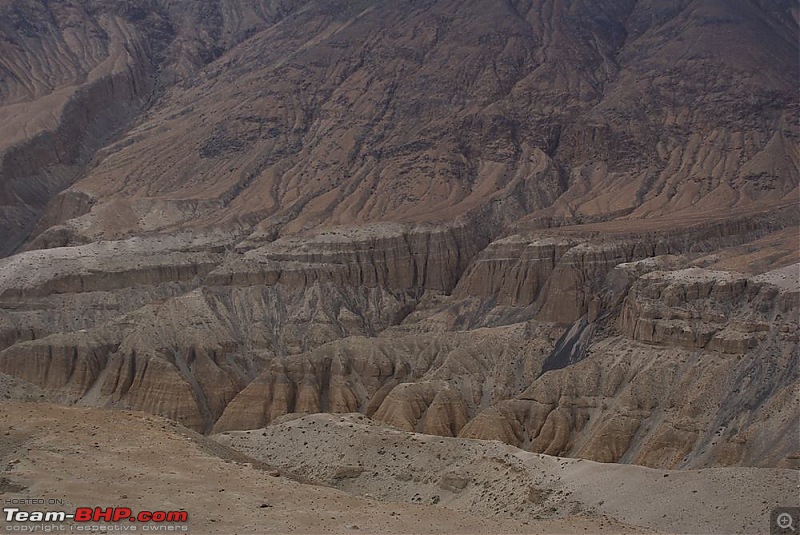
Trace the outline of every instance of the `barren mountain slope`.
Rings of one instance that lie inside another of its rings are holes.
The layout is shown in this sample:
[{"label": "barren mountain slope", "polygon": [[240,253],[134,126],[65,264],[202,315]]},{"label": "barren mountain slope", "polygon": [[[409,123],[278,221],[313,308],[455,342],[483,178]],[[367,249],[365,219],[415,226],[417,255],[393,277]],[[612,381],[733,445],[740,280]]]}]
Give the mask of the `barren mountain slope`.
[{"label": "barren mountain slope", "polygon": [[67,3],[26,0],[3,0],[0,4],[0,152],[0,235],[0,254],[7,255],[20,246],[33,231],[34,236],[59,221],[62,214],[89,209],[94,200],[80,193],[67,193],[57,200],[44,219],[39,220],[43,209],[56,194],[89,171],[97,160],[97,152],[139,120],[142,113],[160,99],[166,87],[187,84],[200,67],[257,29],[278,21],[285,8],[281,2],[238,1],[190,2],[164,2],[149,0],[116,3],[88,0]]},{"label": "barren mountain slope", "polygon": [[[221,53],[220,57],[165,91],[118,141],[101,151],[85,174],[48,212],[47,227],[63,223],[34,243],[41,245],[183,227],[227,226],[259,240],[312,227],[375,221],[449,221],[461,215],[493,213],[503,222],[541,211],[557,217],[649,216],[780,202],[798,188],[798,141],[792,126],[797,117],[797,25],[784,4],[761,6],[747,0],[702,2],[505,2],[471,1],[393,2],[355,0],[330,3],[312,1],[276,8],[281,23],[257,25],[239,45],[227,34],[247,4],[222,2],[186,18],[187,1],[156,9],[173,29],[162,44],[164,65],[185,64],[183,41]],[[32,157],[23,161],[36,174],[42,161]],[[224,30],[202,32],[222,21]]]}]

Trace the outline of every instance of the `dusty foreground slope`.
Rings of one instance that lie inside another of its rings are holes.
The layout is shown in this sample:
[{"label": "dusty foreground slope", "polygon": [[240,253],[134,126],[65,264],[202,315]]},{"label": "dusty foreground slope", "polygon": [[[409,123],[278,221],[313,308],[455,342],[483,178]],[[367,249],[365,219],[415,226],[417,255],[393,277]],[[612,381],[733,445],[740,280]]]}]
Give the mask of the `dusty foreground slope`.
[{"label": "dusty foreground slope", "polygon": [[313,415],[273,425],[265,430],[227,433],[207,439],[169,420],[141,413],[57,406],[41,403],[0,402],[0,499],[58,498],[74,506],[126,506],[136,510],[188,510],[192,533],[636,533],[765,533],[769,510],[778,505],[797,505],[797,471],[745,468],[673,471],[597,463],[528,453],[502,443],[437,437],[399,431],[377,424],[362,415]]},{"label": "dusty foreground slope", "polygon": [[[65,499],[74,506],[127,506],[134,510],[188,510],[192,533],[376,533],[627,533],[635,530],[599,516],[570,514],[564,518],[522,522],[480,514],[471,515],[451,508],[406,503],[386,503],[371,499],[351,496],[339,490],[301,483],[285,477],[275,477],[266,467],[163,418],[138,413],[7,402],[0,403],[0,499],[26,498]],[[0,518],[0,526],[5,534],[5,521]]]},{"label": "dusty foreground slope", "polygon": [[568,519],[578,515],[593,518],[611,518],[642,530],[676,533],[767,533],[769,513],[776,505],[798,505],[798,472],[792,470],[737,468],[672,471],[561,458],[526,452],[502,443],[438,437],[400,431],[380,425],[360,414],[334,416],[317,414],[273,425],[265,429],[215,435],[217,440],[259,460],[288,469],[305,478],[363,496],[386,501],[445,505],[449,509],[465,511],[495,519],[514,519],[533,527],[543,519]]}]

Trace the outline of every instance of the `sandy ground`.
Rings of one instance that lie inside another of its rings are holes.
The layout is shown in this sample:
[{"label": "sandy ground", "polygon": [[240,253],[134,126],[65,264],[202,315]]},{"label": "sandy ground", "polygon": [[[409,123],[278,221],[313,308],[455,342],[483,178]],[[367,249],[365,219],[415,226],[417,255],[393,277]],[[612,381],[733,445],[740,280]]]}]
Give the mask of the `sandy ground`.
[{"label": "sandy ground", "polygon": [[[140,413],[81,408],[70,408],[38,403],[1,402],[0,407],[0,499],[42,498],[67,500],[66,510],[80,506],[125,506],[135,510],[187,510],[190,516],[190,533],[248,534],[265,533],[622,533],[635,531],[623,525],[598,516],[577,515],[531,522],[468,513],[444,507],[411,503],[389,503],[348,494],[336,489],[302,483],[295,478],[279,476],[268,467],[164,419]],[[6,533],[7,523],[0,517],[0,532]],[[59,510],[56,505],[43,510]],[[22,506],[25,511],[36,507]]]},{"label": "sandy ground", "polygon": [[676,471],[658,470],[632,465],[607,464],[535,454],[495,441],[480,441],[438,437],[404,432],[382,426],[361,415],[335,415],[317,414],[283,422],[265,429],[219,434],[213,438],[257,459],[289,469],[309,479],[329,484],[354,494],[390,501],[433,503],[503,521],[510,518],[533,523],[540,519],[566,519],[578,514],[604,521],[609,519],[644,530],[674,533],[769,533],[769,512],[779,506],[800,506],[800,471],[784,469],[728,468]]}]

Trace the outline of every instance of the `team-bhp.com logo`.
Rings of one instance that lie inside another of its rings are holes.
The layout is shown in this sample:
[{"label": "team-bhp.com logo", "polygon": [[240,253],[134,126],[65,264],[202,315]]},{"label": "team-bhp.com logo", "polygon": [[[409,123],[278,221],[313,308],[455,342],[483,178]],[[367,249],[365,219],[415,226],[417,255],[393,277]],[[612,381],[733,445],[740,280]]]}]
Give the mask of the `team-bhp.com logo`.
[{"label": "team-bhp.com logo", "polygon": [[102,522],[116,524],[127,522],[145,524],[150,524],[149,529],[141,529],[145,531],[162,531],[159,526],[163,526],[188,522],[188,511],[142,511],[135,514],[130,508],[122,507],[115,507],[105,508],[77,507],[74,512],[58,511],[24,511],[19,508],[11,507],[4,507],[5,521],[9,523],[30,523],[34,522],[51,523],[58,523],[71,522],[77,524],[75,531],[82,531],[79,526],[84,523],[98,523]]}]

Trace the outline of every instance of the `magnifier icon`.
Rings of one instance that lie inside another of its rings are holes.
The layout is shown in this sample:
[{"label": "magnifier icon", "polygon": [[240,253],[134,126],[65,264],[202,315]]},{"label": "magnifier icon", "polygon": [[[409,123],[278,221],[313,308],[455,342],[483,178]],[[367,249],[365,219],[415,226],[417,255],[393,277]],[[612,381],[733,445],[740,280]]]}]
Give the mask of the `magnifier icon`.
[{"label": "magnifier icon", "polygon": [[787,529],[795,533],[795,529],[793,525],[793,517],[788,513],[785,512],[778,515],[776,519],[777,524],[779,528],[785,530]]}]

